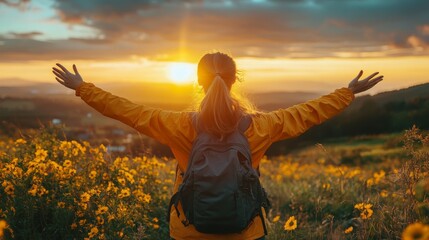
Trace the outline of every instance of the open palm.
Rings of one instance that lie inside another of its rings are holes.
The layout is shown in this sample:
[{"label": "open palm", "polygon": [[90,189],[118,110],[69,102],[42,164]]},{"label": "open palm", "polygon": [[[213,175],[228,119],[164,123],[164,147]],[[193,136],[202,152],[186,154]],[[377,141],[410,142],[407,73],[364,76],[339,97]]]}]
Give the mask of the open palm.
[{"label": "open palm", "polygon": [[362,69],[357,76],[350,82],[348,88],[352,90],[354,94],[358,94],[357,93],[363,92],[371,88],[381,81],[382,81],[384,76],[380,76],[374,77],[380,72],[376,72],[370,75],[366,78],[362,80],[359,81],[359,79],[362,75],[363,73]]},{"label": "open palm", "polygon": [[80,86],[83,82],[83,80],[78,71],[76,65],[73,64],[73,70],[75,74],[73,74],[66,69],[65,67],[58,63],[56,64],[60,69],[53,67],[53,72],[56,76],[55,78],[58,82],[66,87],[76,90],[78,86]]}]

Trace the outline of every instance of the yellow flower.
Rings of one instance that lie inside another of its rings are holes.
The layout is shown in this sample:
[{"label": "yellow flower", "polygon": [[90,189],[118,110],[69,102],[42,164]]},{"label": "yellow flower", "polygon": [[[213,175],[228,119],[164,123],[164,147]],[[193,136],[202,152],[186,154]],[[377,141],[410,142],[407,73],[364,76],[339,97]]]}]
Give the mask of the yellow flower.
[{"label": "yellow flower", "polygon": [[124,188],[126,189],[122,189],[120,194],[117,196],[120,198],[124,198],[130,196],[130,189],[128,188]]},{"label": "yellow flower", "polygon": [[100,225],[104,224],[104,218],[103,218],[99,216],[97,216],[96,219],[98,224]]},{"label": "yellow flower", "polygon": [[380,196],[384,198],[388,197],[388,195],[389,195],[387,190],[382,190],[379,194]]},{"label": "yellow flower", "polygon": [[27,143],[26,140],[25,140],[21,138],[19,140],[18,138],[15,142],[15,144],[23,144]]},{"label": "yellow flower", "polygon": [[278,215],[274,217],[272,221],[274,223],[280,220],[280,216]]},{"label": "yellow flower", "polygon": [[93,179],[97,176],[97,172],[93,170],[93,171],[90,172],[89,177],[91,179]]},{"label": "yellow flower", "polygon": [[89,201],[91,197],[91,195],[85,192],[85,194],[84,192],[81,196],[81,201],[84,203],[89,202]]},{"label": "yellow flower", "polygon": [[1,240],[4,234],[4,230],[8,228],[7,222],[4,220],[0,220],[0,238]]},{"label": "yellow flower", "polygon": [[357,204],[353,207],[359,210],[363,210],[364,208],[364,203],[361,203]]},{"label": "yellow flower", "polygon": [[367,187],[372,187],[370,186],[374,185],[374,179],[373,178],[369,178],[366,183],[367,185]]},{"label": "yellow flower", "polygon": [[159,225],[157,224],[153,224],[153,228],[155,229],[159,229]]},{"label": "yellow flower", "polygon": [[79,225],[82,226],[86,223],[86,219],[83,219],[79,221]]},{"label": "yellow flower", "polygon": [[150,203],[151,199],[151,196],[149,194],[145,194],[144,198],[144,202],[149,203]]},{"label": "yellow flower", "polygon": [[118,177],[117,179],[120,184],[124,186],[126,183],[125,179],[123,178]]},{"label": "yellow flower", "polygon": [[134,183],[134,180],[133,175],[127,172],[125,174],[126,179],[131,183]]},{"label": "yellow flower", "polygon": [[35,184],[33,184],[31,188],[28,192],[31,196],[36,196],[38,189],[37,185]]},{"label": "yellow flower", "polygon": [[72,163],[70,160],[66,160],[63,162],[63,166],[67,168],[71,167]]},{"label": "yellow flower", "polygon": [[13,195],[14,193],[14,187],[12,183],[10,181],[4,180],[2,184],[2,185],[4,188],[4,192],[8,195]]},{"label": "yellow flower", "polygon": [[289,218],[286,222],[284,226],[284,230],[291,231],[296,229],[297,227],[297,221],[294,216],[293,216]]},{"label": "yellow flower", "polygon": [[350,228],[345,229],[344,233],[347,234],[351,233],[353,230],[353,226],[348,227]]},{"label": "yellow flower", "polygon": [[76,223],[72,223],[74,224],[71,224],[70,228],[71,226],[71,229],[76,229],[77,228],[77,224]]},{"label": "yellow flower", "polygon": [[59,202],[57,203],[58,207],[63,208],[65,207],[65,202]]},{"label": "yellow flower", "polygon": [[151,219],[153,220],[153,222],[157,223],[159,221],[158,218],[154,217],[156,218]]},{"label": "yellow flower", "polygon": [[41,186],[37,188],[38,191],[37,192],[38,196],[43,196],[44,194],[48,194],[49,191],[47,190],[42,186]]},{"label": "yellow flower", "polygon": [[429,238],[429,226],[418,222],[411,224],[406,227],[402,234],[402,240],[428,240]]},{"label": "yellow flower", "polygon": [[97,235],[98,231],[99,231],[97,227],[93,227],[92,229],[91,227],[91,230],[88,235],[89,238],[92,238]]},{"label": "yellow flower", "polygon": [[373,212],[373,210],[369,208],[365,208],[361,213],[360,215],[362,219],[368,219],[372,216]]},{"label": "yellow flower", "polygon": [[323,185],[322,187],[324,187],[322,188],[327,190],[330,189],[331,185],[328,183],[324,184]]},{"label": "yellow flower", "polygon": [[108,207],[104,206],[99,206],[97,210],[96,211],[96,215],[100,215],[106,213],[108,211]]},{"label": "yellow flower", "polygon": [[103,177],[102,175],[103,180],[107,181],[108,179],[109,181],[109,175],[107,173],[103,173]]}]

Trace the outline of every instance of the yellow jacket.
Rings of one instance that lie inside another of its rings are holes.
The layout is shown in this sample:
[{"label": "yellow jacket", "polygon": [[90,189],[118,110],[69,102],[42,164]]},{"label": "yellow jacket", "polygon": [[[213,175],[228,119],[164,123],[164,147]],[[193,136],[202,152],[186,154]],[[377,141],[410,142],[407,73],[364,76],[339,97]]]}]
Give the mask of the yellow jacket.
[{"label": "yellow jacket", "polygon": [[[186,170],[187,162],[196,133],[192,125],[189,112],[167,111],[133,103],[127,99],[116,96],[97,87],[91,83],[82,83],[76,91],[76,96],[80,96],[86,103],[104,115],[118,120],[132,127],[142,133],[157,140],[161,143],[169,146],[178,162],[179,169]],[[313,126],[321,123],[339,113],[350,104],[355,96],[349,88],[341,88],[330,94],[308,102],[283,109],[266,113],[260,113],[252,116],[252,123],[245,133],[251,148],[253,168],[257,168],[265,152],[273,142],[298,136]],[[170,236],[175,239],[240,240],[247,239],[252,240],[262,237],[264,233],[261,220],[258,215],[247,229],[238,234],[218,235],[200,233],[191,225],[185,227],[181,222],[184,215],[182,211],[179,218],[173,207],[170,213]],[[177,174],[173,192],[177,192],[179,185],[182,181],[181,174]],[[182,210],[179,203],[179,212]]]}]

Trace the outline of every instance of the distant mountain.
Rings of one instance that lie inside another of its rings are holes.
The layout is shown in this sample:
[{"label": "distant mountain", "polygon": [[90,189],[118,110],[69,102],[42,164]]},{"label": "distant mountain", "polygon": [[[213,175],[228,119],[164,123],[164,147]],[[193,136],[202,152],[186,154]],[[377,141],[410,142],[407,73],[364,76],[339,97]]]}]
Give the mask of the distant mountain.
[{"label": "distant mountain", "polygon": [[[131,82],[123,83],[117,82],[97,84],[95,85],[118,96],[124,97],[137,103],[148,104],[159,107],[164,107],[177,110],[189,107],[197,97],[195,93],[201,90],[192,85],[177,85],[173,83],[163,83]],[[42,83],[34,82],[18,79],[14,79],[9,81],[1,80],[0,84],[0,97],[5,98],[5,97],[34,98],[32,97],[71,99],[78,100],[74,95],[74,91],[66,88],[57,83]],[[287,107],[311,99],[319,97],[320,93],[308,92],[267,92],[263,93],[254,93],[248,94],[249,99],[256,104],[258,108],[265,110],[272,110],[278,108]],[[10,83],[4,86],[6,82]]]},{"label": "distant mountain", "polygon": [[[195,92],[202,91],[191,85],[177,85],[173,83],[167,83],[129,82],[125,83],[117,82],[108,83],[96,84],[98,86],[116,95],[124,97],[137,103],[148,104],[158,107],[163,107],[175,110],[180,110],[189,107],[196,98]],[[37,97],[38,98],[55,98],[79,101],[74,95],[74,91],[66,88],[57,83],[47,83],[33,82],[21,79],[0,79],[0,98],[10,97],[27,98]],[[323,94],[316,92],[290,92],[281,91],[277,92],[249,93],[248,97],[259,109],[267,111],[287,107],[320,97]],[[429,83],[413,86],[408,88],[380,93],[372,96],[366,95],[357,97],[350,107],[352,109],[359,108],[362,103],[370,99],[376,103],[381,105],[389,102],[402,100],[405,101],[419,97],[427,97],[429,94]]]}]

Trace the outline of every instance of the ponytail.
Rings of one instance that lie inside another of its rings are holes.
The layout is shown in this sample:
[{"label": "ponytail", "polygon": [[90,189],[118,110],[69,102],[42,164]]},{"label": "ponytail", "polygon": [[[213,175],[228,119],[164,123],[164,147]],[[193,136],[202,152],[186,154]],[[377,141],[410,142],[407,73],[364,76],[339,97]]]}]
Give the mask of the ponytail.
[{"label": "ponytail", "polygon": [[227,135],[235,130],[243,113],[243,110],[240,106],[239,102],[231,97],[230,91],[223,78],[218,74],[216,74],[207,91],[205,96],[200,105],[200,113],[196,123],[203,128],[203,130],[217,136],[222,140]]}]

